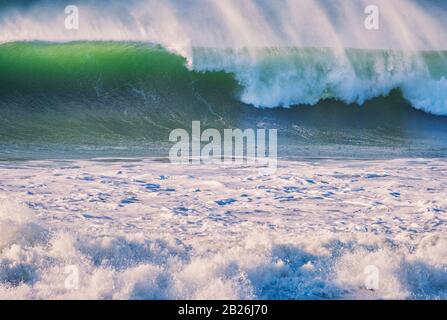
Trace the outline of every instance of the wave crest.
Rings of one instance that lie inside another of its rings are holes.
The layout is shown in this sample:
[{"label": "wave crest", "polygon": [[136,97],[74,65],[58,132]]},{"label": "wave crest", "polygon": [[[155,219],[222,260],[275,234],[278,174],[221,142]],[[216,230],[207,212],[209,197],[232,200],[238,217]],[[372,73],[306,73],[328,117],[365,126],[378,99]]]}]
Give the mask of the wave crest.
[{"label": "wave crest", "polygon": [[[415,107],[430,113],[441,115],[447,114],[447,90],[445,78],[437,79],[434,70],[443,74],[447,69],[447,65],[440,63],[447,58],[444,53],[415,53],[409,54],[401,51],[379,50],[360,50],[350,49],[339,51],[326,48],[273,48],[269,49],[242,49],[238,50],[198,49],[194,51],[193,69],[201,71],[225,71],[233,74],[244,88],[240,98],[245,103],[268,108],[281,106],[285,107],[302,104],[314,105],[325,99],[335,99],[348,103],[355,103],[361,105],[366,101],[381,96],[387,96],[393,89],[400,89],[407,100]],[[437,64],[436,70],[433,64]]]}]

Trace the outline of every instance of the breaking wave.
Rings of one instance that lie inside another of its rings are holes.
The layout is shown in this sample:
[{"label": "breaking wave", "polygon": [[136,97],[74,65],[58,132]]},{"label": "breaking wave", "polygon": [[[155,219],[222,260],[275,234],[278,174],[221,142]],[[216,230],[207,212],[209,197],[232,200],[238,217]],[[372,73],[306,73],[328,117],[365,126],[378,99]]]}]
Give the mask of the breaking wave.
[{"label": "breaking wave", "polygon": [[[0,140],[3,156],[9,159],[19,153],[42,153],[49,146],[53,146],[67,156],[73,152],[73,146],[95,146],[90,152],[100,152],[98,145],[115,150],[134,146],[143,148],[142,154],[147,155],[148,143],[153,143],[156,150],[160,149],[160,141],[166,144],[169,132],[176,128],[189,128],[192,121],[201,120],[203,127],[222,128],[277,128],[280,136],[279,145],[338,145],[387,146],[393,149],[408,146],[419,156],[426,154],[425,150],[433,150],[437,156],[443,156],[447,139],[446,118],[432,115],[447,115],[446,52],[421,52],[410,54],[401,51],[348,49],[340,51],[327,48],[297,48],[217,49],[198,47],[193,50],[192,60],[170,52],[159,46],[140,43],[94,42],[76,42],[59,44],[38,42],[0,44]],[[291,153],[303,154],[302,150]],[[313,105],[310,109],[303,105]]]},{"label": "breaking wave", "polygon": [[361,105],[366,101],[382,96],[388,96],[392,90],[399,89],[412,106],[430,113],[441,115],[447,115],[447,54],[443,52],[428,52],[408,54],[400,51],[347,49],[340,51],[324,48],[273,48],[253,50],[224,50],[198,49],[194,50],[193,69],[201,71],[222,71],[232,73],[242,86],[241,101],[260,107],[275,107],[307,104],[314,105],[325,99],[335,99],[349,104],[354,103]]},{"label": "breaking wave", "polygon": [[[239,100],[246,104],[267,108],[300,105],[314,105],[324,100],[335,99],[347,104],[355,103],[361,105],[366,101],[389,94],[397,89],[412,106],[432,114],[447,115],[447,52],[416,52],[411,54],[400,51],[345,49],[341,51],[327,48],[291,48],[225,49],[194,48],[189,72],[186,66],[186,60],[157,47],[140,44],[110,43],[81,43],[66,44],[25,43],[7,44],[0,46],[0,65],[2,72],[0,83],[0,94],[5,95],[15,92],[20,95],[32,92],[50,97],[56,97],[71,94],[79,101],[90,94],[98,97],[119,92],[127,96],[134,94],[149,96],[155,101],[168,93],[174,96],[182,96],[187,88],[194,86],[194,76],[211,80],[221,74],[224,86],[206,88],[211,91],[224,90],[218,94]],[[191,91],[186,101],[191,102],[190,108],[194,109],[197,99]]]}]

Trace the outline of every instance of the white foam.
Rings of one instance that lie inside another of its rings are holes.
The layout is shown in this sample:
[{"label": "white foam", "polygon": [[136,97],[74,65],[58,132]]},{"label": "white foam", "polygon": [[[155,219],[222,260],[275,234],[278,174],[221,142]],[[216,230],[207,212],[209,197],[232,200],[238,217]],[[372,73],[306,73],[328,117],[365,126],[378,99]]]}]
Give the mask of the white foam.
[{"label": "white foam", "polygon": [[[176,166],[144,160],[131,166],[127,163],[78,162],[67,166],[49,162],[16,169],[3,167],[0,185],[2,192],[0,264],[0,298],[49,299],[69,298],[80,299],[304,299],[382,298],[405,299],[447,298],[447,252],[446,223],[447,201],[441,195],[447,191],[446,162],[435,160],[409,160],[328,162],[281,162],[276,175],[260,176],[255,168],[236,168],[223,171],[210,166]],[[370,291],[365,284],[365,269],[372,265],[379,271],[379,287]],[[67,266],[78,269],[79,281],[77,288],[66,288]],[[163,187],[157,192],[145,189],[145,183],[157,183]],[[139,202],[123,205],[120,201],[130,195],[136,197]],[[232,198],[237,202],[222,206],[215,201]],[[167,187],[175,187],[176,192],[163,192]],[[219,184],[202,183],[212,179]],[[180,206],[189,210],[177,211]],[[80,179],[87,174],[91,179]],[[108,197],[97,198],[99,193]],[[19,200],[11,202],[4,198]]]},{"label": "white foam", "polygon": [[439,115],[447,115],[447,79],[443,77],[439,80],[426,79],[418,81],[414,80],[409,82],[405,82],[403,86],[403,94],[406,99],[411,102],[412,105],[417,108],[427,112]]},{"label": "white foam", "polygon": [[260,49],[254,52],[245,49],[220,51],[207,49],[195,50],[193,68],[200,71],[223,71],[232,73],[243,87],[240,98],[243,102],[260,107],[268,107],[289,106],[301,104],[314,105],[322,100],[332,98],[349,104],[354,103],[362,105],[367,101],[377,97],[386,96],[394,89],[401,89],[404,97],[415,107],[427,112],[440,115],[447,115],[446,95],[447,90],[445,77],[435,80],[429,71],[429,61],[418,53],[406,53],[398,51],[357,51],[351,50],[340,52],[329,49],[302,49],[279,48],[267,50]]},{"label": "white foam", "polygon": [[18,201],[14,201],[4,198],[0,198],[0,249],[13,245],[32,245],[46,240],[47,231],[43,228],[33,222],[32,212],[24,205]]}]

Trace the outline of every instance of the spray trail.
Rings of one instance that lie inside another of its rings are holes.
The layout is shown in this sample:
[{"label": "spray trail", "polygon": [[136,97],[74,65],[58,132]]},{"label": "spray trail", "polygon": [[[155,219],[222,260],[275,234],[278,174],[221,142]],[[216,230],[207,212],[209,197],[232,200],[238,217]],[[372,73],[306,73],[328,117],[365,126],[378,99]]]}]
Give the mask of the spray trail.
[{"label": "spray trail", "polygon": [[447,28],[443,22],[446,12],[446,6],[436,1],[397,0],[393,1],[379,0],[375,2],[380,11],[380,29],[373,32],[364,28],[365,8],[370,4],[367,0],[354,1],[302,0],[283,0],[279,1],[255,0],[240,1],[234,0],[223,1],[207,0],[132,0],[125,3],[118,1],[79,1],[69,1],[79,7],[79,30],[67,30],[64,25],[66,1],[34,1],[26,6],[4,6],[0,15],[0,41],[5,42],[25,40],[66,41],[79,40],[94,40],[139,41],[156,42],[187,55],[194,46],[215,47],[255,47],[292,46],[296,47],[309,46],[369,48],[412,50],[436,50],[447,49]]}]

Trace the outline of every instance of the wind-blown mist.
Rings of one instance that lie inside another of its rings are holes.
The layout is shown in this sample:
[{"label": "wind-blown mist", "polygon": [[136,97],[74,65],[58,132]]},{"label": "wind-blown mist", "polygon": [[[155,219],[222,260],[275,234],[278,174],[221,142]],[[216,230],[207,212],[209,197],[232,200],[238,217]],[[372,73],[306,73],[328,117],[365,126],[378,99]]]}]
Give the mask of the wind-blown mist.
[{"label": "wind-blown mist", "polygon": [[[157,42],[184,54],[190,54],[193,46],[220,47],[316,46],[395,49],[414,50],[447,49],[447,27],[443,21],[447,13],[446,8],[436,1],[424,1],[419,3],[411,0],[379,0],[374,2],[381,10],[380,30],[373,32],[364,29],[365,9],[371,2],[364,0],[333,1],[323,0],[282,0],[278,1],[256,0],[239,1],[235,0],[218,1],[214,0],[133,0],[124,2],[120,1],[34,1],[27,5],[4,6],[0,21],[0,41],[37,40],[59,41],[78,40],[127,40]],[[64,25],[64,9],[66,4],[77,4],[80,9],[80,27],[78,31],[65,30]]]}]

